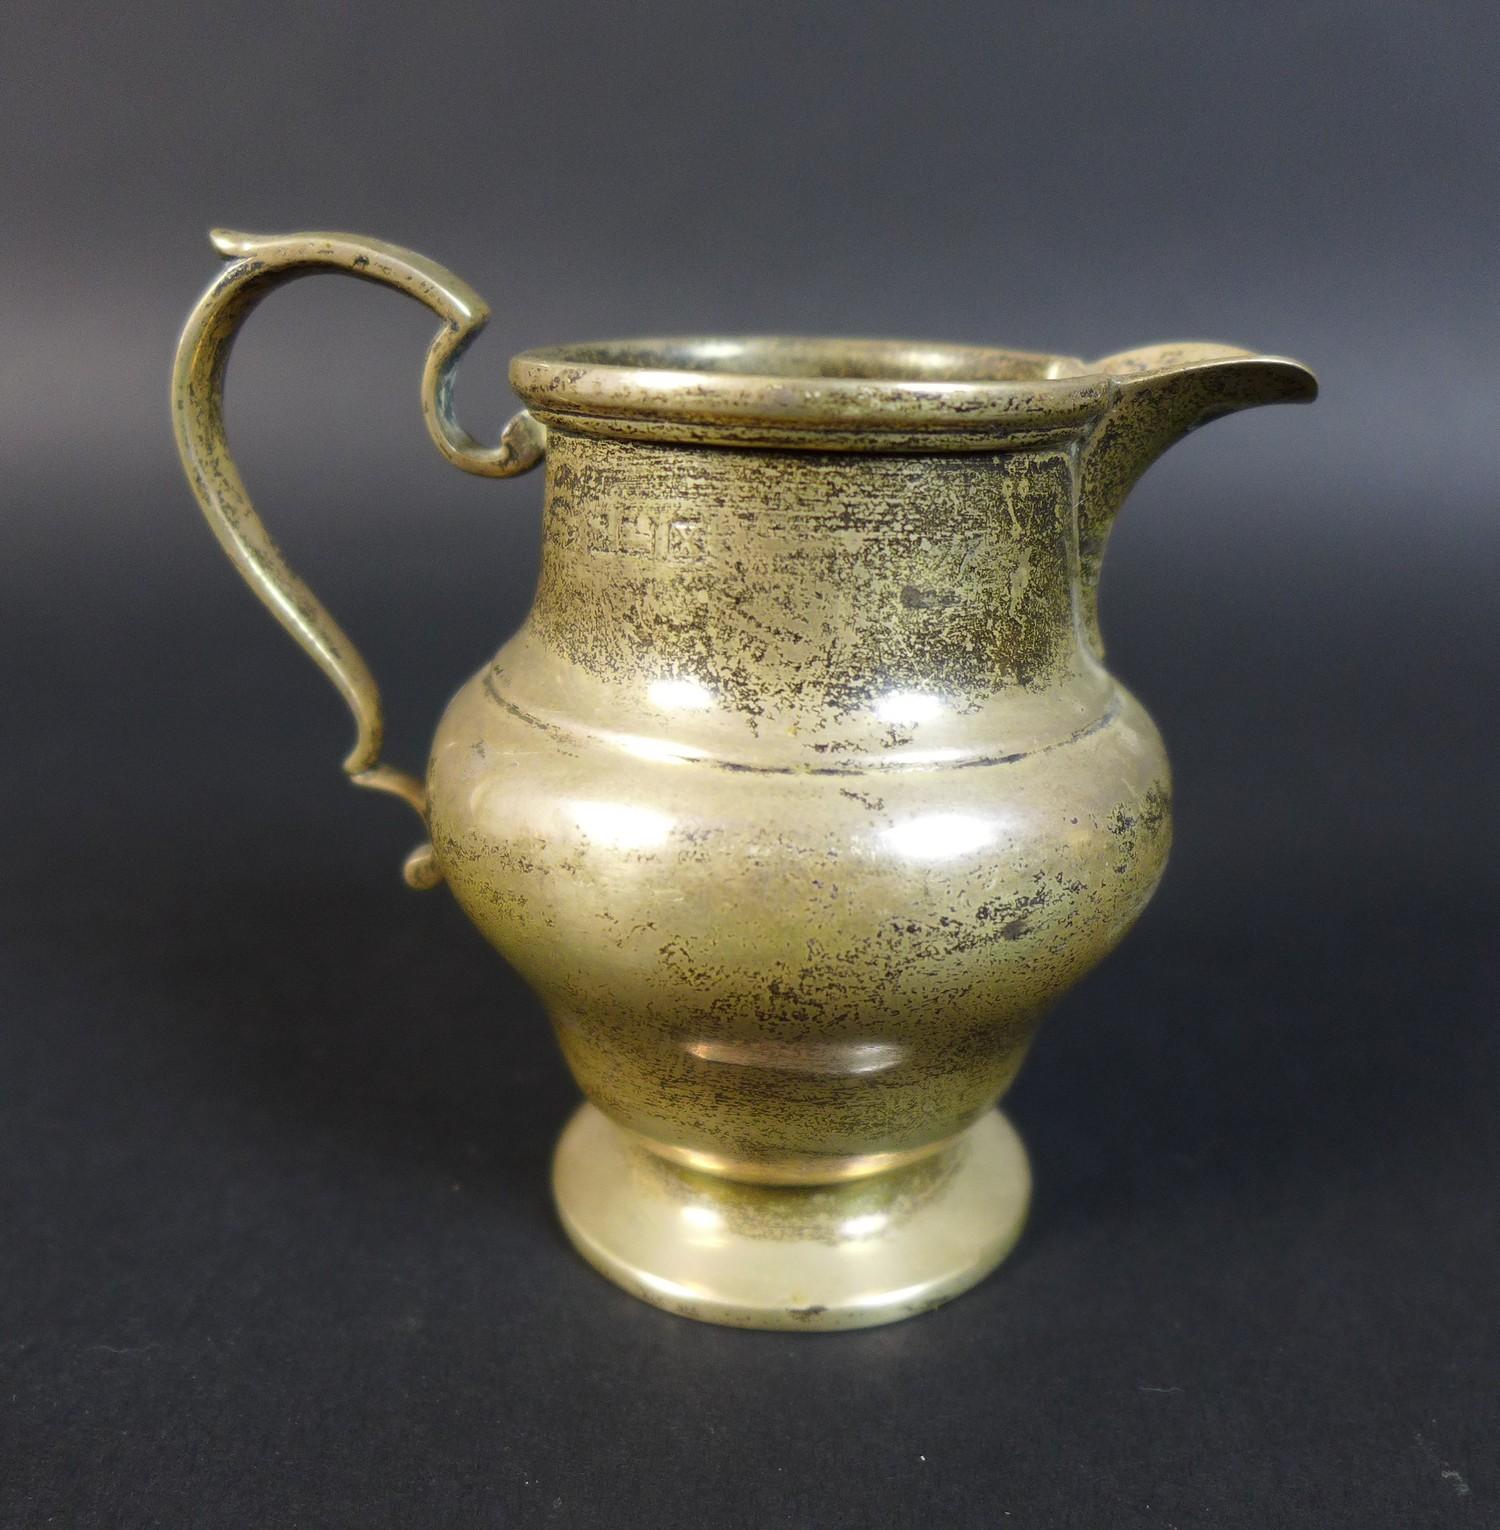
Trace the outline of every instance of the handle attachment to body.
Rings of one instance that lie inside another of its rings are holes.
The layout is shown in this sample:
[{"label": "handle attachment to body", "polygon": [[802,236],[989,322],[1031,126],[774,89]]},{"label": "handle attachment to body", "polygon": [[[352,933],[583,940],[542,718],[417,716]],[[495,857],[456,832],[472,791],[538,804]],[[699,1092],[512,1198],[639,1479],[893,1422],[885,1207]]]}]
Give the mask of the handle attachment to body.
[{"label": "handle attachment to body", "polygon": [[[354,714],[358,737],[342,766],[356,784],[399,795],[426,821],[426,790],[419,778],[380,762],[384,713],[377,684],[361,655],[309,587],[292,570],[255,511],[228,449],[223,414],[223,381],[233,341],[250,311],[275,288],[306,275],[329,270],[394,287],[436,312],[444,322],[429,350],[421,382],[421,408],[429,433],[443,456],[466,472],[493,477],[511,476],[535,466],[545,450],[545,428],[523,409],[507,423],[497,446],[484,448],[457,424],[451,406],[456,364],[491,316],[488,306],[466,283],[420,254],[374,239],[333,232],[262,236],[215,229],[210,238],[221,255],[234,262],[208,289],[187,321],[179,344],[172,378],[172,411],[178,448],[189,483],[219,542],[248,584],[336,687]],[[428,846],[423,846],[406,861],[405,877],[412,886],[432,886],[442,879]]]}]

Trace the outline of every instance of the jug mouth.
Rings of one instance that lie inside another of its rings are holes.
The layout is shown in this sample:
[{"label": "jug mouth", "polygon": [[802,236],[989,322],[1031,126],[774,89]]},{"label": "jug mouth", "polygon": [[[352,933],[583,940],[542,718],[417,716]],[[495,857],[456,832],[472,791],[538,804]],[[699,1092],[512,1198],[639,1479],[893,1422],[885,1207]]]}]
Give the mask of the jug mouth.
[{"label": "jug mouth", "polygon": [[852,450],[959,451],[1013,445],[1073,432],[1099,415],[1111,399],[1111,375],[1076,358],[988,347],[896,340],[758,336],[631,339],[530,350],[512,360],[510,381],[533,415],[549,427],[625,439]]}]

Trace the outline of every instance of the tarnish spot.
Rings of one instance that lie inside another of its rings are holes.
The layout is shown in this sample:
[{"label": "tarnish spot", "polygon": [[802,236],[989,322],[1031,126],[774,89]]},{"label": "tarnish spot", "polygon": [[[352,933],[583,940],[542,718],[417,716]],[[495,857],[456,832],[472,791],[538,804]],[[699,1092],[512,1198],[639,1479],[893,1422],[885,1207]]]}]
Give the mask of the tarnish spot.
[{"label": "tarnish spot", "polygon": [[943,609],[956,603],[958,596],[951,591],[943,591],[923,588],[908,584],[902,589],[900,599],[902,607],[911,610],[932,610]]}]

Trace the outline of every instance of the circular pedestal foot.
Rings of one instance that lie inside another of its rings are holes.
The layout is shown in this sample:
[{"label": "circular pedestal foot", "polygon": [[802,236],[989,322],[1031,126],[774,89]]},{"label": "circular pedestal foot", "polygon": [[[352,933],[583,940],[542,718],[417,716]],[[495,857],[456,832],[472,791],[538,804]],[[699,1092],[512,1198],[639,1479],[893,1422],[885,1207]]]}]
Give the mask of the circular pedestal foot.
[{"label": "circular pedestal foot", "polygon": [[697,1320],[742,1327],[806,1331],[854,1328],[891,1322],[929,1310],[974,1285],[999,1263],[1019,1236],[1029,1202],[1030,1174],[1021,1140],[999,1111],[989,1112],[944,1151],[904,1168],[834,1185],[786,1187],[730,1182],[665,1162],[618,1128],[587,1103],[571,1119],[557,1148],[553,1184],[562,1224],[577,1249],[608,1278],[649,1303]]}]

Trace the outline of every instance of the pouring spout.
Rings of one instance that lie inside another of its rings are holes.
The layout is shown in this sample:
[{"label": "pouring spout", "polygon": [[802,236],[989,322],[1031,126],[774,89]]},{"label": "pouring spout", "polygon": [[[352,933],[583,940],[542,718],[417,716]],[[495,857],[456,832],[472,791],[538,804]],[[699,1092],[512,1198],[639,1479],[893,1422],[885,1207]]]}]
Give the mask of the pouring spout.
[{"label": "pouring spout", "polygon": [[1216,418],[1263,404],[1312,402],[1319,388],[1313,372],[1295,361],[1214,343],[1193,342],[1156,345],[1118,353],[1092,364],[1088,370],[1109,376],[1112,400],[1081,453],[1079,481],[1078,520],[1084,621],[1095,651],[1102,656],[1097,610],[1097,587],[1106,544],[1116,513],[1136,481],[1159,456],[1185,435]]}]

